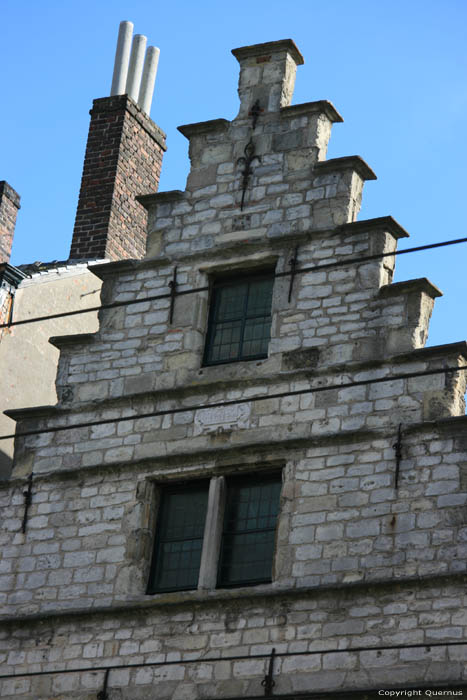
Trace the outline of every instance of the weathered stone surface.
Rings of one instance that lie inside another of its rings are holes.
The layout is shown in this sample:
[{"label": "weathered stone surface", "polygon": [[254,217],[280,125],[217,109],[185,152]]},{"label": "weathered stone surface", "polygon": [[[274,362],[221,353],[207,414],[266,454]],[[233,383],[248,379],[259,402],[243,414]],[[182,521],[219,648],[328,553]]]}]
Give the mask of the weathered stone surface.
[{"label": "weathered stone surface", "polygon": [[[389,217],[356,223],[363,182],[372,172],[356,157],[323,161],[332,121],[338,120],[327,102],[289,107],[295,68],[301,57],[289,40],[239,50],[241,110],[237,118],[181,127],[190,142],[191,171],[186,192],[146,197],[153,243],[145,262],[103,268],[104,300],[138,302],[100,313],[100,329],[91,343],[63,344],[57,385],[62,402],[53,410],[15,412],[23,430],[57,427],[67,429],[17,439],[16,476],[35,475],[25,535],[22,531],[24,482],[19,478],[0,489],[0,502],[4,508],[3,556],[0,565],[0,602],[10,630],[0,636],[1,672],[120,665],[109,674],[109,691],[122,698],[184,699],[258,696],[273,646],[278,653],[274,669],[277,694],[374,689],[395,682],[417,684],[458,679],[465,656],[447,642],[462,640],[466,633],[465,590],[467,543],[467,447],[464,409],[465,371],[402,377],[466,364],[466,344],[423,349],[436,288],[425,280],[391,285],[397,239],[406,233]],[[282,472],[282,488],[270,583],[232,588],[217,586],[217,563],[230,480]],[[206,367],[202,365],[212,278],[275,269],[268,358]],[[208,483],[208,509],[197,589],[148,595],[147,589],[161,496],[168,485]],[[2,697],[89,699],[102,688],[102,671],[7,680]],[[245,147],[251,138],[256,154],[241,207]],[[250,110],[258,98],[261,110],[254,130]],[[385,253],[391,256],[356,264],[355,258]],[[173,305],[169,295],[176,267],[177,292]],[[123,665],[148,664],[133,670]],[[429,642],[447,646],[427,648]]]}]

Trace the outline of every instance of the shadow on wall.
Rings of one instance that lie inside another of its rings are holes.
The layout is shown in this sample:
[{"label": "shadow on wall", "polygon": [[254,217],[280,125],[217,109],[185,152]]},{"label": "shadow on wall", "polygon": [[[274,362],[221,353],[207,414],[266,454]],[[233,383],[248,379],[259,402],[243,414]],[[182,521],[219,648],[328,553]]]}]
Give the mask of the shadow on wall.
[{"label": "shadow on wall", "polygon": [[0,480],[5,480],[9,478],[11,474],[13,462],[11,456],[7,454],[0,448]]}]

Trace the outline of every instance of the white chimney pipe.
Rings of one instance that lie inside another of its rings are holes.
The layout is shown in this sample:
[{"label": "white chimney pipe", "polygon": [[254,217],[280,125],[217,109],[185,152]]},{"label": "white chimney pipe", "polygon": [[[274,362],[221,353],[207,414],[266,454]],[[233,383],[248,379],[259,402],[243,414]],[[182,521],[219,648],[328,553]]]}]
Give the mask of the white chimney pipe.
[{"label": "white chimney pipe", "polygon": [[115,58],[113,75],[110,96],[124,94],[127,80],[128,66],[133,28],[133,23],[128,21],[122,21],[120,24]]},{"label": "white chimney pipe", "polygon": [[129,65],[128,74],[126,85],[126,92],[136,103],[138,99],[144,59],[147,37],[143,35],[134,35],[132,46]]},{"label": "white chimney pipe", "polygon": [[156,47],[150,46],[147,50],[144,65],[143,73],[140,90],[139,92],[138,103],[142,110],[149,116],[157,71],[160,52],[160,49]]}]

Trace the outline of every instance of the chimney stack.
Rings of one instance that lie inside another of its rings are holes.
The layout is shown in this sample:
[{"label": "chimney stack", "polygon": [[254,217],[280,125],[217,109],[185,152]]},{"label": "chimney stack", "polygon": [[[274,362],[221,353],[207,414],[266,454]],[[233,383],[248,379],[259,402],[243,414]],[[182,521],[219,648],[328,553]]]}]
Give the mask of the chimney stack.
[{"label": "chimney stack", "polygon": [[154,48],[158,59],[158,49],[149,46],[144,67],[143,66],[146,37],[135,35],[130,56],[131,37],[133,28],[132,22],[122,22],[120,26],[111,91],[111,96],[94,100],[93,105],[76,218],[70,254],[70,259],[108,258],[112,260],[144,257],[146,250],[147,212],[136,200],[137,195],[156,192],[158,188],[163,155],[166,149],[165,135],[149,117],[150,106],[157,65],[154,59]]},{"label": "chimney stack", "polygon": [[17,215],[20,205],[20,197],[16,191],[5,181],[0,181],[0,263],[9,263],[11,252],[15,228]]}]

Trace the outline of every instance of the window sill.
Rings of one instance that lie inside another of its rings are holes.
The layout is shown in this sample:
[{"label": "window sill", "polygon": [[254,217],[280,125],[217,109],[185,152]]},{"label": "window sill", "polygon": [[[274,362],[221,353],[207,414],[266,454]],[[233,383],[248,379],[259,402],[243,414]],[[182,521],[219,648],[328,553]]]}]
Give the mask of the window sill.
[{"label": "window sill", "polygon": [[266,375],[280,371],[281,355],[274,355],[266,358],[260,359],[234,361],[219,364],[203,365],[200,369],[193,371],[193,381],[197,383],[212,382],[231,379],[233,380],[241,378],[256,378],[260,375]]}]

